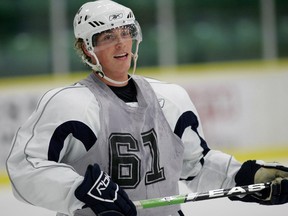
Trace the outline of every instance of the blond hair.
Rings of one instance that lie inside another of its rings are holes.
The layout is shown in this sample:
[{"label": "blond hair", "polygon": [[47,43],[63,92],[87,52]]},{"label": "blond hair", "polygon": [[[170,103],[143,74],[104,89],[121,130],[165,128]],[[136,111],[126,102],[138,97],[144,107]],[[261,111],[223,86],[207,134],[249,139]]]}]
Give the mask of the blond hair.
[{"label": "blond hair", "polygon": [[90,62],[91,62],[91,57],[87,56],[85,52],[83,50],[83,46],[85,46],[84,40],[81,38],[77,38],[75,42],[74,47],[76,51],[76,52],[78,55],[86,65],[85,60],[86,60]]}]

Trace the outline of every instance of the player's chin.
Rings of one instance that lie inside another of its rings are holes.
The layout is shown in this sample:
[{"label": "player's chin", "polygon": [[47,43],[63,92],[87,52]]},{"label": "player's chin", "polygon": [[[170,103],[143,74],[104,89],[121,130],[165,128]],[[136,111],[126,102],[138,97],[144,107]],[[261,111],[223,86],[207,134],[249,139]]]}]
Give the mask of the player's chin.
[{"label": "player's chin", "polygon": [[121,70],[128,71],[130,69],[131,65],[131,58],[128,58],[127,56],[127,58],[119,60],[120,59],[114,59],[114,61],[113,61],[115,66],[117,66],[118,70],[120,66]]}]

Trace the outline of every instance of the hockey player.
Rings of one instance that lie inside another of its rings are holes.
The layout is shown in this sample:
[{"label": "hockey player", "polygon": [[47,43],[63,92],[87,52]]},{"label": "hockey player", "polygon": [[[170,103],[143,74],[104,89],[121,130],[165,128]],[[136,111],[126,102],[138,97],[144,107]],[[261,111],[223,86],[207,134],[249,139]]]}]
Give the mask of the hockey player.
[{"label": "hockey player", "polygon": [[133,75],[135,71],[139,44],[142,40],[141,29],[130,9],[112,1],[101,0],[86,3],[81,7],[74,19],[74,31],[76,39],[76,46],[85,63],[92,68],[91,75],[73,85],[48,91],[40,100],[34,112],[16,133],[11,151],[7,160],[7,168],[15,196],[22,201],[58,212],[57,216],[66,215],[85,216],[100,215],[110,216],[115,215],[132,216],[136,215],[155,216],[180,215],[180,206],[176,205],[142,210],[137,210],[131,201],[174,195],[178,193],[178,180],[183,181],[194,192],[272,181],[271,188],[261,193],[232,198],[234,199],[270,205],[287,203],[288,199],[288,167],[251,160],[241,164],[231,156],[209,148],[205,141],[199,117],[196,110],[187,93],[180,86],[128,74],[131,62],[133,62]]}]

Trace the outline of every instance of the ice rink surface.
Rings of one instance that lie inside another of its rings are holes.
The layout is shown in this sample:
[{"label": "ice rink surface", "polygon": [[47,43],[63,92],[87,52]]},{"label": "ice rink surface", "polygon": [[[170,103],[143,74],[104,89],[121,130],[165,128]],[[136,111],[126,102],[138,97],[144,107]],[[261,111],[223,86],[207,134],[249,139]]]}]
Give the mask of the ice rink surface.
[{"label": "ice rink surface", "polygon": [[[288,204],[284,205],[276,206],[263,206],[256,204],[248,203],[244,203],[236,201],[232,202],[226,198],[221,198],[217,199],[209,200],[186,203],[182,205],[182,209],[185,215],[186,216],[244,216],[266,216],[283,215],[287,215],[288,211]],[[10,187],[0,187],[0,215],[3,216],[54,216],[57,214],[51,211],[19,202],[13,196]],[[181,193],[189,193],[184,187],[180,185]]]}]

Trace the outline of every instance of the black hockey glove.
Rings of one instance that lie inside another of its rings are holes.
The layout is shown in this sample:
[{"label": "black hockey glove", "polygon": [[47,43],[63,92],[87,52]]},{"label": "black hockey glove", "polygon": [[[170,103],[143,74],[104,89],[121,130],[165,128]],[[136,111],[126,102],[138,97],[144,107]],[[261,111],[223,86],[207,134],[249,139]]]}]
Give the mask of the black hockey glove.
[{"label": "black hockey glove", "polygon": [[259,183],[263,183],[270,182],[272,183],[270,187],[254,194],[248,195],[242,198],[236,197],[231,197],[230,200],[239,200],[249,202],[256,202],[265,205],[276,205],[281,204],[288,203],[288,167],[283,166],[276,163],[265,163],[261,161],[250,160],[243,163],[235,178],[236,185],[240,186]]},{"label": "black hockey glove", "polygon": [[100,216],[136,216],[137,214],[136,208],[124,190],[120,188],[117,184],[113,182],[108,174],[100,170],[99,164],[93,164],[95,166],[89,165],[86,171],[85,176],[83,181],[78,187],[75,191],[76,198],[85,203],[89,207],[90,207],[95,214]]}]

